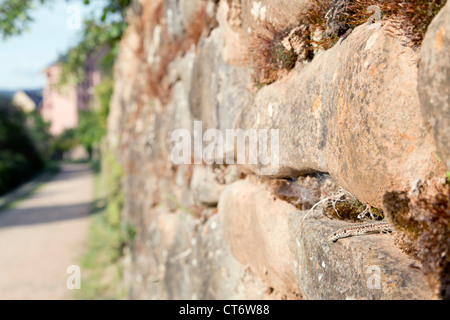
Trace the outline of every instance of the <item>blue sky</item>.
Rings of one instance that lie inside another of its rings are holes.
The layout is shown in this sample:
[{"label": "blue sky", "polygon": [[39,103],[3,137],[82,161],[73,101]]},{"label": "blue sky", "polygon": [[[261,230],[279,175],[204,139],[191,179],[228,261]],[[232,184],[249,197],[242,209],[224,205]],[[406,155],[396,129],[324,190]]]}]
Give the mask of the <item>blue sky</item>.
[{"label": "blue sky", "polygon": [[54,4],[45,6],[35,10],[32,14],[35,20],[29,26],[29,31],[19,36],[16,36],[4,41],[0,39],[0,90],[34,89],[43,87],[44,81],[42,70],[47,66],[56,60],[71,47],[78,43],[80,30],[72,29],[68,27],[68,20],[73,21],[74,13],[68,12],[68,8],[72,5],[78,5],[82,18],[87,16],[88,13],[93,10],[93,4],[88,7],[81,4],[81,0],[68,2],[60,0],[56,0]]}]

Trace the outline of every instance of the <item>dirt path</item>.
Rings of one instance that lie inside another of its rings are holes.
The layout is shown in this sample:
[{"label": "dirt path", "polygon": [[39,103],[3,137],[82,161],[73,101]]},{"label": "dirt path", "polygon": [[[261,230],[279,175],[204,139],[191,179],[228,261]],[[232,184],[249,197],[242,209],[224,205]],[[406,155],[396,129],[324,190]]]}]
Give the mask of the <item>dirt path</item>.
[{"label": "dirt path", "polygon": [[92,198],[92,175],[87,165],[73,164],[64,164],[61,168],[61,172],[29,198],[21,202],[14,208],[0,213],[0,299],[72,299],[73,291],[67,289],[66,282],[70,274],[66,273],[68,266],[79,264],[79,260],[84,248],[89,225],[89,215]]}]

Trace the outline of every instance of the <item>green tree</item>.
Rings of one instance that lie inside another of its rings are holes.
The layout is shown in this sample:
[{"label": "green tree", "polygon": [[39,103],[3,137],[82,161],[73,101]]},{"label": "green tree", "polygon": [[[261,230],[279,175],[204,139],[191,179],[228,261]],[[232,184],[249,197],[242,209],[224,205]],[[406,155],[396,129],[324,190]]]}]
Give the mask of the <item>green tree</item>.
[{"label": "green tree", "polygon": [[64,131],[52,141],[51,149],[52,153],[53,156],[57,158],[62,158],[63,154],[68,151],[69,151],[74,148],[79,144],[79,139],[78,141],[76,130],[74,129],[67,129]]},{"label": "green tree", "polygon": [[113,83],[112,78],[106,76],[102,81],[95,89],[95,98],[99,105],[98,110],[84,110],[79,112],[79,122],[78,127],[76,130],[77,136],[81,144],[85,147],[89,154],[90,160],[92,156],[93,147],[98,146],[100,143],[107,130],[107,119],[109,112],[109,105],[113,90]]},{"label": "green tree", "polygon": [[[79,83],[84,80],[86,62],[89,56],[97,53],[101,50],[108,49],[100,63],[104,72],[111,72],[113,62],[117,52],[117,45],[123,34],[127,26],[126,19],[126,11],[132,0],[106,0],[100,17],[93,16],[85,21],[81,41],[67,53],[64,59],[63,68],[60,84],[63,85],[69,82],[74,83]],[[44,4],[51,5],[55,0],[0,0],[0,36],[4,39],[20,34],[27,30],[33,19],[31,14],[34,9]],[[87,5],[92,2],[89,0],[65,0],[68,2],[76,2],[83,3]]]},{"label": "green tree", "polygon": [[50,2],[53,0],[40,0],[36,1],[30,0],[2,0],[0,4],[0,33],[4,39],[12,36],[20,34],[27,29],[29,24],[33,19],[30,14],[30,12],[37,7],[37,6],[46,2]]},{"label": "green tree", "polygon": [[44,165],[44,161],[36,148],[27,128],[27,117],[25,113],[10,104],[3,99],[0,103],[0,194],[7,192],[29,179],[35,174],[42,169]]},{"label": "green tree", "polygon": [[128,25],[123,21],[104,22],[93,19],[89,19],[84,21],[84,27],[82,33],[82,39],[76,46],[70,49],[64,59],[62,72],[60,78],[60,85],[64,85],[68,83],[78,84],[84,80],[85,76],[85,68],[88,57],[102,53],[103,55],[99,62],[100,70],[104,76],[112,76],[113,64],[118,51],[118,44],[123,35]]},{"label": "green tree", "polygon": [[[52,143],[52,150],[59,153],[66,151],[72,147],[76,141],[81,142],[91,154],[93,144],[99,143],[106,130],[106,120],[109,110],[109,102],[112,92],[112,76],[113,64],[118,51],[118,44],[127,27],[126,18],[126,11],[132,0],[105,0],[101,17],[92,16],[85,20],[80,42],[66,53],[62,60],[62,71],[59,85],[63,86],[68,83],[77,84],[85,79],[86,63],[90,56],[102,53],[103,56],[99,62],[102,75],[104,79],[98,90],[96,97],[100,103],[100,111],[80,111],[79,129],[66,131]],[[6,38],[23,32],[33,20],[31,14],[32,10],[43,4],[52,4],[55,0],[0,0],[0,36]],[[46,126],[35,117],[34,122],[39,132],[36,139],[42,142],[46,140],[42,129]],[[73,0],[72,3],[77,1],[89,5],[91,0]]]},{"label": "green tree", "polygon": [[30,136],[32,139],[38,151],[45,159],[49,159],[50,155],[50,144],[51,136],[49,133],[50,123],[44,121],[41,115],[37,109],[27,114],[27,125],[29,132]]},{"label": "green tree", "polygon": [[[51,4],[55,2],[54,0],[0,0],[0,34],[4,39],[21,33],[28,29],[29,26],[33,19],[31,12],[38,7],[44,4]],[[124,21],[126,10],[132,0],[107,0],[105,4],[100,20],[106,22],[111,16],[111,20]],[[89,0],[76,0],[87,5],[92,1]],[[75,2],[73,1],[66,0],[66,2]]]},{"label": "green tree", "polygon": [[89,158],[92,159],[92,149],[95,144],[99,143],[105,132],[102,130],[97,112],[89,110],[79,111],[79,122],[77,130],[77,136],[80,142],[85,148],[89,154]]},{"label": "green tree", "polygon": [[[87,59],[102,50],[108,49],[100,62],[103,74],[111,74],[113,62],[118,51],[118,43],[122,37],[127,26],[126,19],[126,11],[132,0],[106,0],[100,17],[93,16],[89,19],[85,20],[81,41],[67,53],[63,60],[63,68],[60,81],[61,86],[69,82],[76,83],[80,83],[85,77],[85,68]],[[0,0],[0,35],[4,39],[21,33],[25,31],[33,20],[31,12],[39,6],[44,4],[51,5],[55,0]],[[68,2],[77,2],[89,5],[91,0],[65,0]]]}]

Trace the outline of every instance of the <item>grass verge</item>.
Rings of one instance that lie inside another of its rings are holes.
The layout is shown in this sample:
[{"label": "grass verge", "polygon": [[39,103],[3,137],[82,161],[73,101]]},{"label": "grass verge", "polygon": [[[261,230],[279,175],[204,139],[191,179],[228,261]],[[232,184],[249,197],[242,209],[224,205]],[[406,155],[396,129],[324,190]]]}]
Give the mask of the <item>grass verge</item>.
[{"label": "grass verge", "polygon": [[123,237],[119,228],[109,223],[108,218],[107,187],[99,172],[97,170],[94,174],[94,199],[91,210],[91,223],[88,235],[87,244],[87,248],[80,262],[82,274],[81,285],[81,290],[76,290],[74,298],[78,300],[113,300],[124,299],[127,295],[122,285],[121,274],[120,259],[122,255],[123,241]]}]

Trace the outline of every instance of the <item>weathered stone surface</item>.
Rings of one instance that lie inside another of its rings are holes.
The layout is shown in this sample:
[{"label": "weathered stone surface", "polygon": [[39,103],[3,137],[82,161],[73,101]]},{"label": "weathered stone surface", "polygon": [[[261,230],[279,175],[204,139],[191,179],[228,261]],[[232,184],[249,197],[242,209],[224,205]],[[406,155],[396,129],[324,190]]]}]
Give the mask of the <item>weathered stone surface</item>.
[{"label": "weathered stone surface", "polygon": [[258,32],[258,29],[263,28],[265,23],[269,23],[277,27],[277,29],[282,29],[294,26],[296,26],[308,0],[300,0],[296,1],[286,0],[234,0],[240,2],[242,13],[241,15],[244,38],[248,41],[250,35],[254,32]]},{"label": "weathered stone surface", "polygon": [[438,14],[428,28],[421,50],[421,57],[419,67],[418,89],[421,100],[424,113],[433,130],[437,146],[437,153],[441,158],[446,166],[447,170],[450,170],[450,3],[448,3]]},{"label": "weathered stone surface", "polygon": [[182,22],[185,29],[192,23],[193,19],[194,19],[198,18],[198,14],[200,10],[204,7],[209,0],[178,0],[178,5],[180,14],[180,18]]},{"label": "weathered stone surface", "polygon": [[[140,43],[140,37],[137,30],[131,25],[127,30],[121,45],[121,48],[118,59],[122,63],[118,63],[115,69],[115,88],[114,93],[111,99],[111,105],[110,112],[108,116],[108,144],[111,150],[115,150],[119,144],[119,137],[123,124],[123,115],[127,106],[130,107],[130,104],[135,104],[136,102],[133,96],[136,88],[137,78],[133,77],[138,74],[142,77],[142,64],[140,60],[136,58],[135,54],[139,47]],[[129,81],[130,78],[134,80]]]},{"label": "weathered stone surface", "polygon": [[184,32],[184,28],[181,11],[179,5],[179,0],[164,0],[164,18],[166,23],[166,27],[169,35],[173,37],[182,37]]},{"label": "weathered stone surface", "polygon": [[195,119],[203,120],[203,130],[214,128],[222,130],[232,128],[234,122],[236,117],[248,101],[250,96],[248,89],[250,82],[250,73],[248,68],[234,67],[224,62],[222,58],[222,33],[221,29],[214,29],[208,38],[203,38],[200,43],[194,65],[192,77],[192,83],[189,100],[191,111]]},{"label": "weathered stone surface", "polygon": [[295,255],[295,270],[300,291],[304,294],[306,299],[374,299],[379,300],[402,299],[435,299],[431,289],[427,285],[426,279],[420,268],[419,262],[411,259],[394,246],[392,240],[393,235],[369,235],[342,239],[334,243],[328,242],[327,237],[336,230],[349,224],[344,222],[332,221],[324,217],[321,212],[296,211],[289,214],[289,225],[292,238],[291,249]]},{"label": "weathered stone surface", "polygon": [[[165,24],[167,28],[168,34],[172,37],[177,38],[181,38],[186,35],[186,32],[194,20],[199,18],[199,13],[203,10],[206,5],[207,0],[164,0],[164,14]],[[200,18],[204,18],[202,15]]]},{"label": "weathered stone surface", "polygon": [[[435,156],[436,147],[431,133],[423,123],[417,91],[417,68],[413,62],[416,57],[413,51],[401,45],[401,41],[387,35],[384,27],[375,31],[363,26],[355,29],[345,41],[337,43],[334,47],[316,57],[310,64],[293,71],[285,78],[261,89],[253,100],[246,108],[236,126],[245,130],[280,128],[279,174],[283,176],[289,168],[302,172],[314,170],[328,172],[341,185],[363,202],[380,207],[383,193],[387,190],[407,188],[414,180],[428,176],[441,175],[443,171]],[[261,169],[257,166],[246,166],[259,174]]]},{"label": "weathered stone surface", "polygon": [[248,59],[247,47],[244,40],[241,17],[241,6],[239,1],[231,1],[230,3],[223,1],[219,3],[217,15],[217,19],[220,26],[223,31],[222,42],[222,57],[225,62],[231,65],[238,66],[246,66]]},{"label": "weathered stone surface", "polygon": [[[266,22],[287,26],[298,22],[296,15],[306,1],[276,0],[207,0],[206,16],[217,17],[218,23],[208,21],[199,42],[180,43],[185,37],[190,19],[198,14],[196,4],[203,0],[133,1],[134,11],[115,66],[115,82],[108,128],[108,144],[120,161],[124,172],[123,189],[125,200],[122,216],[124,221],[136,227],[136,237],[123,264],[131,299],[244,299],[287,298],[338,299],[353,298],[358,299],[425,298],[430,297],[420,270],[408,266],[412,261],[392,246],[391,235],[379,235],[346,239],[333,244],[326,243],[326,235],[343,224],[312,215],[305,219],[305,226],[297,233],[299,221],[305,216],[288,203],[274,198],[253,174],[246,179],[236,166],[205,166],[177,165],[171,162],[171,131],[182,128],[192,131],[192,120],[203,120],[203,129],[254,128],[280,128],[280,174],[291,178],[300,172],[327,171],[343,187],[364,202],[378,206],[384,190],[403,190],[415,179],[444,173],[435,156],[436,148],[431,129],[425,126],[417,90],[417,55],[397,39],[386,36],[385,29],[369,30],[365,27],[356,28],[347,39],[315,57],[311,63],[300,64],[285,77],[255,93],[251,92],[250,69],[245,64],[244,54],[253,28],[264,27]],[[367,288],[367,267],[377,264],[381,270],[381,290]],[[324,194],[305,184],[300,196],[313,195],[305,205],[312,206]],[[242,166],[247,171],[260,174],[259,167]]]},{"label": "weathered stone surface", "polygon": [[223,231],[224,225],[220,214],[211,217],[205,225],[200,228],[192,245],[193,245],[193,257],[191,262],[194,266],[191,275],[191,284],[193,288],[197,288],[196,298],[201,299],[280,299],[282,294],[271,289],[267,284],[254,274],[253,270],[247,266],[241,264],[234,258],[224,240]]},{"label": "weathered stone surface", "polygon": [[191,189],[195,200],[206,206],[216,206],[218,202],[225,185],[219,184],[214,174],[211,166],[207,166],[195,165],[193,172],[193,176],[192,176],[190,189]]},{"label": "weathered stone surface", "polygon": [[135,243],[130,255],[125,259],[124,264],[126,268],[126,284],[130,291],[129,295],[131,299],[265,299],[281,298],[277,292],[273,292],[262,280],[257,277],[245,266],[236,261],[224,243],[222,235],[222,224],[219,216],[214,216],[204,225],[197,229],[195,219],[183,212],[169,214],[160,208],[155,218],[148,226],[148,230],[139,232],[141,239]]},{"label": "weathered stone surface", "polygon": [[254,273],[264,279],[270,286],[283,293],[289,298],[299,298],[299,293],[295,283],[295,277],[293,265],[293,256],[289,249],[288,212],[295,211],[295,207],[283,201],[276,201],[263,185],[255,185],[246,180],[234,183],[228,186],[222,194],[218,209],[222,219],[225,243],[230,249],[234,257],[241,263],[249,266]]},{"label": "weathered stone surface", "polygon": [[188,51],[184,56],[173,61],[169,67],[170,72],[168,73],[169,82],[172,86],[171,99],[169,104],[173,105],[174,110],[172,114],[173,117],[169,124],[171,128],[169,128],[168,137],[170,137],[170,133],[172,130],[185,129],[192,133],[193,127],[193,118],[190,111],[189,102],[189,89],[191,86],[191,78],[195,54],[193,51]]}]

